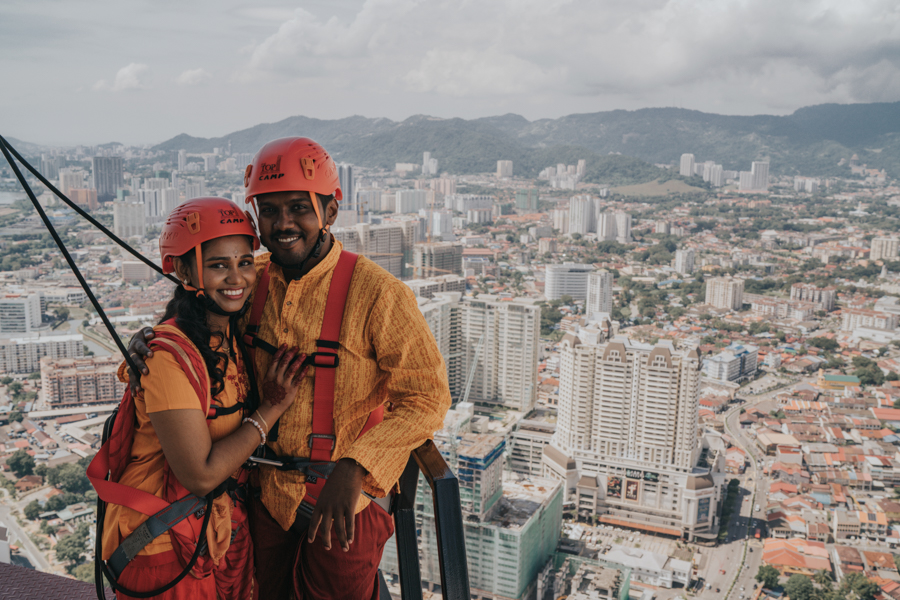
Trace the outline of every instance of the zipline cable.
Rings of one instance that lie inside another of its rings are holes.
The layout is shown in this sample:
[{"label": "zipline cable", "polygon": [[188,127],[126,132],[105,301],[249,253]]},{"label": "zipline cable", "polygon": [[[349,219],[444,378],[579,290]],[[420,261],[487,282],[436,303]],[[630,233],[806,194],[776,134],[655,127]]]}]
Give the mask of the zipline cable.
[{"label": "zipline cable", "polygon": [[[29,198],[79,282],[104,324],[130,368],[136,373],[140,373],[133,359],[127,351],[116,331],[67,249],[55,228],[50,221],[18,166],[9,152],[13,151],[6,140],[0,136],[0,149]],[[117,239],[120,244],[125,244]],[[53,189],[59,194],[58,190]]]},{"label": "zipline cable", "polygon": [[[5,146],[27,170],[33,174],[41,183],[47,187],[61,200],[105,234],[122,248],[153,269],[176,284],[181,283],[171,275],[163,273],[161,267],[144,256],[121,239],[79,206],[68,198],[29,163],[8,143],[6,139],[0,136],[0,145]],[[20,182],[25,186],[24,181],[20,178]]]}]

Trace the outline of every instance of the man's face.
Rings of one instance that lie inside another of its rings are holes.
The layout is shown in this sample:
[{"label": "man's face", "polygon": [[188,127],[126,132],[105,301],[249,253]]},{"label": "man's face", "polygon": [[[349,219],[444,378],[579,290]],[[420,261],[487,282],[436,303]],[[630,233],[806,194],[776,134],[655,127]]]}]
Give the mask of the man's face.
[{"label": "man's face", "polygon": [[[318,238],[320,227],[309,193],[305,191],[288,191],[259,195],[256,200],[259,214],[259,231],[261,242],[272,254],[272,261],[286,268],[299,268],[312,251]],[[324,211],[326,223],[330,224],[334,220],[335,202],[329,202]],[[324,207],[318,199],[320,209]]]}]

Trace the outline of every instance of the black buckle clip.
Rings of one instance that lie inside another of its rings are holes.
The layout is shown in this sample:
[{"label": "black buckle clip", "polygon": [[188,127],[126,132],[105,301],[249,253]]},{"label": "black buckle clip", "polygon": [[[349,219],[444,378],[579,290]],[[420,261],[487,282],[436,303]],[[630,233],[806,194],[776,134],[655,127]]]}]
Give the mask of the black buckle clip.
[{"label": "black buckle clip", "polygon": [[311,449],[313,446],[313,442],[315,438],[327,439],[331,439],[331,447],[330,451],[333,451],[336,445],[336,436],[331,434],[319,434],[313,433],[309,435],[308,445]]},{"label": "black buckle clip", "polygon": [[[315,352],[307,356],[307,357],[304,361],[303,366],[311,365],[317,368],[337,368],[340,362],[338,354],[331,352]],[[320,363],[317,359],[318,357],[329,358],[334,361],[330,363]]]}]

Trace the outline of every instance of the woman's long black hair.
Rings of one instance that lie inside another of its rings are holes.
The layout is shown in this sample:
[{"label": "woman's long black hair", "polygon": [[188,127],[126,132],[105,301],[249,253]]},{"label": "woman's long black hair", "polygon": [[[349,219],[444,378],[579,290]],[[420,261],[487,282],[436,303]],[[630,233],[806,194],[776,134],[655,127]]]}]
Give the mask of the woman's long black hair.
[{"label": "woman's long black hair", "polygon": [[[199,351],[209,374],[212,398],[223,392],[225,375],[230,357],[226,349],[224,335],[211,330],[208,324],[207,310],[202,301],[197,298],[195,292],[186,290],[180,285],[175,289],[173,297],[167,304],[165,313],[160,322],[174,318],[177,325]],[[232,329],[237,325],[232,318],[231,328],[234,340],[239,337]],[[217,343],[212,342],[217,338]]]}]

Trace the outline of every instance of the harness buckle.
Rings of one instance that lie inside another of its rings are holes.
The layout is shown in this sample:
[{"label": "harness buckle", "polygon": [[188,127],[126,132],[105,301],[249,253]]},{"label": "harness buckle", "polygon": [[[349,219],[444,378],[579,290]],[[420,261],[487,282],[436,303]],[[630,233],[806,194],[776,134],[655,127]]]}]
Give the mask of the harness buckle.
[{"label": "harness buckle", "polygon": [[[311,365],[317,368],[337,368],[339,365],[339,357],[337,353],[331,352],[315,352],[309,355],[308,355],[303,364],[303,366]],[[322,361],[319,360],[321,357]]]},{"label": "harness buckle", "polygon": [[336,436],[332,434],[321,434],[313,433],[309,435],[308,445],[312,449],[315,439],[329,439],[331,442],[331,446],[330,451],[333,451],[336,445]]}]

